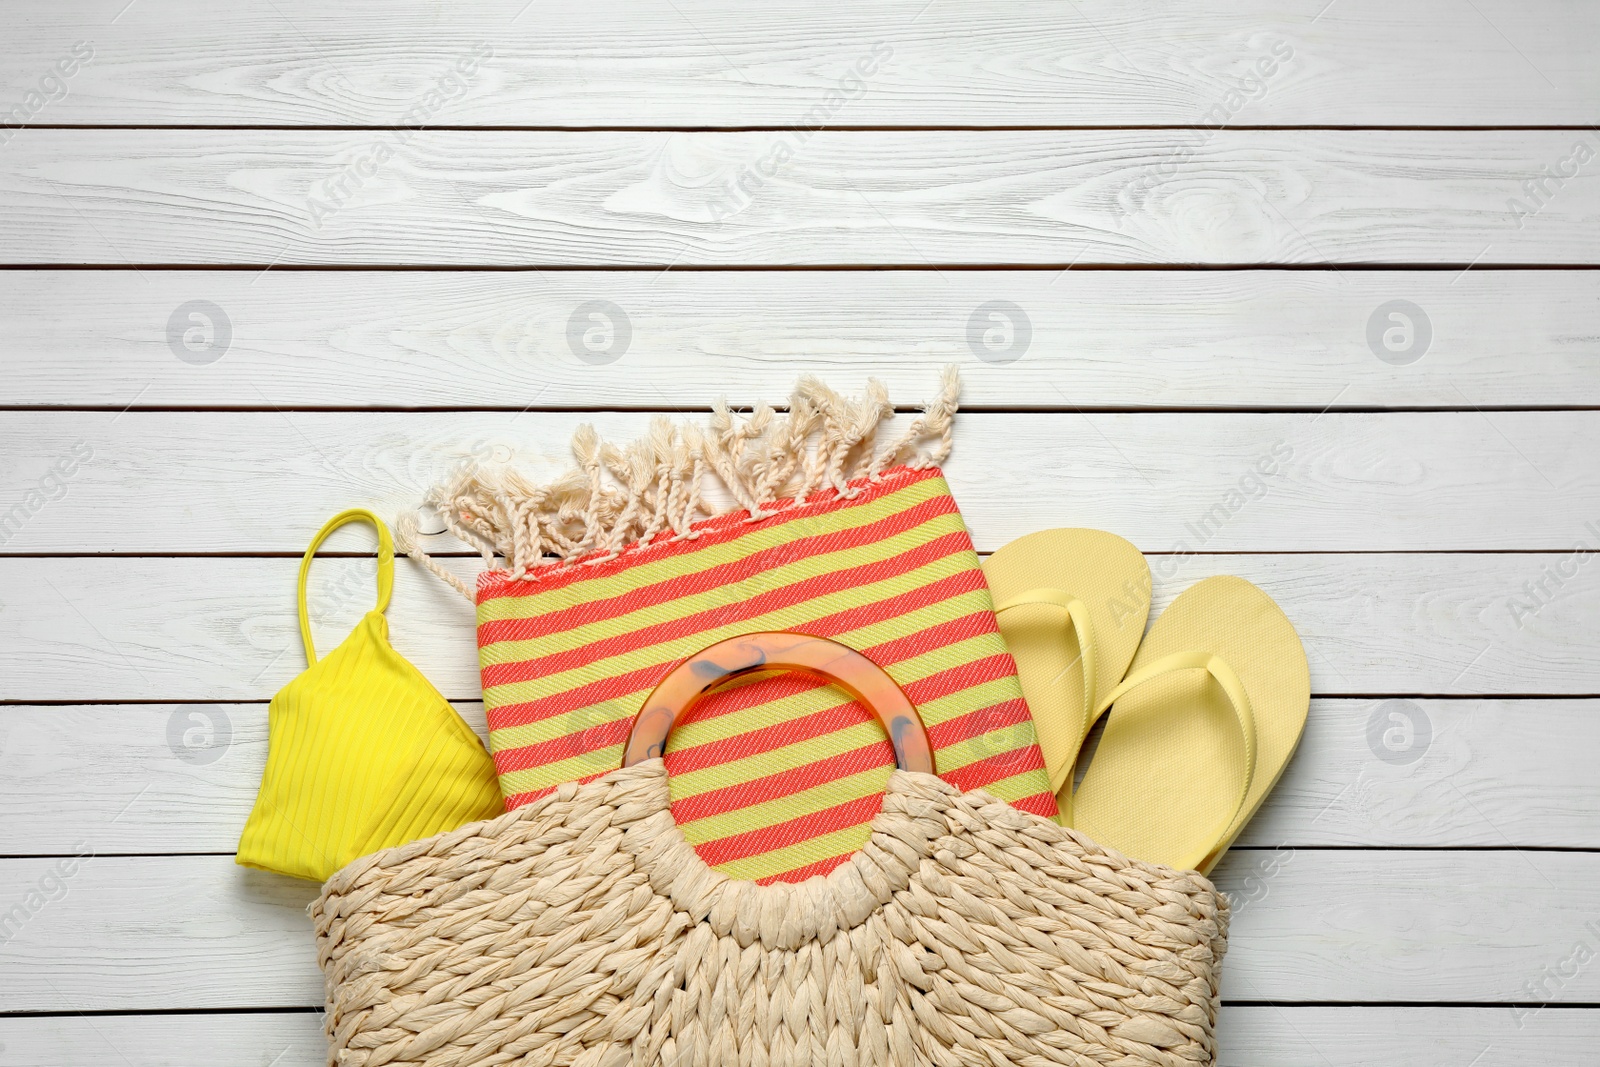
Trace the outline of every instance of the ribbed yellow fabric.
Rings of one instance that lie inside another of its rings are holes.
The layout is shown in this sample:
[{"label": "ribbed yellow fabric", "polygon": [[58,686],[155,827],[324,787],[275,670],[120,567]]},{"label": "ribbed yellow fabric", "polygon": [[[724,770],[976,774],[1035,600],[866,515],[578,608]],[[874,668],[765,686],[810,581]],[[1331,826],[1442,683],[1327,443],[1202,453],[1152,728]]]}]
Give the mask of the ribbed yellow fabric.
[{"label": "ribbed yellow fabric", "polygon": [[[240,839],[237,863],[321,882],[355,858],[500,814],[504,809],[491,758],[475,734],[424,676],[389,645],[385,611],[393,585],[393,547],[387,527],[369,511],[355,508],[335,516],[318,533],[301,562],[298,593],[300,620],[309,667],[275,696],[269,706],[269,750],[260,791]],[[368,521],[379,531],[378,604],[333,652],[319,660],[312,645],[306,601],[306,580],[314,552],[333,530],[352,521]]]}]

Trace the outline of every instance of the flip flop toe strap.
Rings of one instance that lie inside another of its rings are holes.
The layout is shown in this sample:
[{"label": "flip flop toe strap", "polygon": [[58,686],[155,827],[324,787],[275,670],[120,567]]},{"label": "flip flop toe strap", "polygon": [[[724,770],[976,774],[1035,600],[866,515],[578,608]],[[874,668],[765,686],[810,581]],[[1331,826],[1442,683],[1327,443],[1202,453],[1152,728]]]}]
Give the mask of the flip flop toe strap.
[{"label": "flip flop toe strap", "polygon": [[1064,589],[1042,587],[1029,590],[1003,601],[994,609],[997,616],[1006,611],[1026,605],[1047,605],[1061,608],[1066,612],[1082,663],[1084,720],[1078,724],[1076,743],[1070,743],[1063,752],[1057,754],[1053,763],[1048,762],[1051,754],[1046,754],[1048,771],[1053,791],[1059,791],[1070,776],[1076,754],[1092,720],[1087,714],[1095,706],[1096,652],[1091,619],[1087,604]]},{"label": "flip flop toe strap", "polygon": [[[1233,807],[1204,846],[1190,857],[1191,861],[1177,865],[1186,869],[1197,868],[1227,842],[1227,834],[1243,807],[1255,774],[1257,749],[1254,715],[1247,693],[1233,668],[1218,655],[1201,650],[1168,654],[1132,672],[1095,706],[1089,721],[1090,727],[1128,692],[1150,681],[1179,671],[1204,670],[1218,683],[1233,709],[1244,754],[1244,771]],[[1070,787],[1058,797],[1063,817],[1068,825],[1072,825],[1072,791]]]}]

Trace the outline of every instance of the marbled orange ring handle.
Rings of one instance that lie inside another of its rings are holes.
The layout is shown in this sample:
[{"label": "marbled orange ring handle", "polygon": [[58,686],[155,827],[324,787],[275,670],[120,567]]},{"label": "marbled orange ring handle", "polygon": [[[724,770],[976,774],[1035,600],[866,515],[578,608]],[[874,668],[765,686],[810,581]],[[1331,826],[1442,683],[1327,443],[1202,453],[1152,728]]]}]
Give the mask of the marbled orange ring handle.
[{"label": "marbled orange ring handle", "polygon": [[935,773],[934,756],[924,727],[913,704],[888,674],[861,653],[831,640],[794,632],[758,632],[726,639],[699,651],[670,672],[647,698],[632,727],[621,764],[625,767],[662,756],[671,727],[706,695],[736,678],[760,671],[791,670],[810,675],[842,688],[877,717],[889,736],[899,769]]}]

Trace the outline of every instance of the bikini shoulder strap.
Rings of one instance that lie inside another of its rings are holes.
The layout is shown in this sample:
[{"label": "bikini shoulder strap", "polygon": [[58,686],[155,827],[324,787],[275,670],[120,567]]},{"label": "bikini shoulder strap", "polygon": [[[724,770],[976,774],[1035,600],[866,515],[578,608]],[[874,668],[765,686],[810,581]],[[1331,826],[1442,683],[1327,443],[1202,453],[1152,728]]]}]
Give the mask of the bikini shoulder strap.
[{"label": "bikini shoulder strap", "polygon": [[391,597],[394,571],[394,545],[388,528],[376,514],[364,508],[352,508],[335,515],[317,533],[303,556],[299,570],[297,595],[299,623],[308,664],[316,664],[317,657],[314,647],[307,603],[307,582],[310,566],[317,550],[333,531],[352,522],[360,521],[369,523],[375,528],[378,538],[377,603],[374,611],[385,612]]}]

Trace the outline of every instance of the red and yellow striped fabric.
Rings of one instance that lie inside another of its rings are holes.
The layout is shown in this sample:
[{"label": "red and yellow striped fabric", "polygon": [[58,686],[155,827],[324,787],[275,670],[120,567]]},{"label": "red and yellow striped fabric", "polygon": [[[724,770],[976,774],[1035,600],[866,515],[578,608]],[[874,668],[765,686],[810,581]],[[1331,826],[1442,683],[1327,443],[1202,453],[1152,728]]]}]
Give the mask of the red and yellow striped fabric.
[{"label": "red and yellow striped fabric", "polygon": [[[873,659],[900,684],[925,719],[940,775],[962,789],[981,788],[1028,811],[1054,818],[1056,807],[1010,656],[998,632],[988,590],[960,514],[938,469],[896,468],[877,481],[852,483],[853,498],[828,490],[752,524],[743,510],[696,523],[692,538],[659,537],[603,562],[547,565],[528,581],[490,570],[478,579],[478,642],[491,745],[508,809],[528,803],[562,782],[590,780],[617,767],[634,717],[649,692],[677,663],[715,641],[755,630],[795,630],[841,641]],[[670,735],[666,757],[675,819],[706,863],[734,878],[794,882],[828,871],[865,844],[894,760],[879,724],[838,689],[794,674],[758,675],[707,698]]]}]

